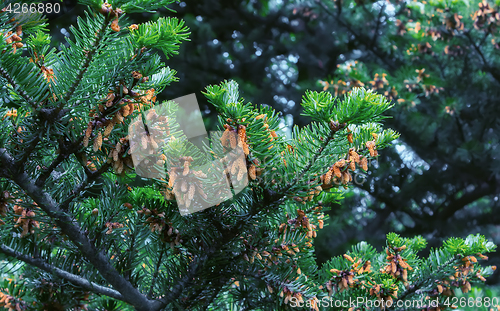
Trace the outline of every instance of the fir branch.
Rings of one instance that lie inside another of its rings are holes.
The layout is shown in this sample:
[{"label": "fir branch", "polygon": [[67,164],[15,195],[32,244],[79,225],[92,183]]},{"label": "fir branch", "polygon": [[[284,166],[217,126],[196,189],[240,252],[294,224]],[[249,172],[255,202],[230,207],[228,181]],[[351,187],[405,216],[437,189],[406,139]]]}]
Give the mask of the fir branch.
[{"label": "fir branch", "polygon": [[412,283],[411,286],[400,295],[399,294],[397,299],[402,300],[414,294],[419,294],[420,290],[425,284],[427,281],[437,279],[440,273],[444,272],[445,269],[450,266],[457,264],[457,259],[453,257],[447,261],[440,266],[434,274],[424,278],[420,278],[415,282]]},{"label": "fir branch", "polygon": [[8,73],[8,72],[3,69],[5,68],[0,67],[0,76],[1,76],[8,81],[7,82],[11,85],[13,90],[17,90],[16,93],[22,97],[31,107],[36,108],[37,106],[36,102],[22,89],[19,86],[14,80]]},{"label": "fir branch", "polygon": [[253,231],[257,229],[250,220],[261,210],[260,206],[264,206],[269,207],[275,204],[280,204],[284,198],[284,195],[277,194],[267,197],[262,200],[255,200],[253,205],[251,205],[249,214],[245,217],[241,218],[235,225],[221,232],[222,238],[203,253],[203,256],[195,258],[191,263],[188,272],[181,280],[177,281],[177,284],[171,292],[160,300],[166,305],[162,306],[165,307],[181,294],[185,287],[189,285],[196,277],[201,269],[206,263],[212,254],[216,253],[218,251],[224,246],[229,244],[235,239],[239,237],[242,232],[244,232],[251,235]]},{"label": "fir branch", "polygon": [[490,68],[490,66],[479,46],[476,44],[470,34],[471,29],[466,31],[464,31],[464,34],[476,51],[480,57],[484,66],[487,68]]},{"label": "fir branch", "polygon": [[99,285],[79,276],[49,264],[41,259],[25,255],[5,245],[0,244],[0,251],[8,256],[13,257],[24,262],[41,269],[65,280],[85,290],[91,291],[91,292],[108,296],[117,299],[124,300],[123,296],[117,291],[113,289]]},{"label": "fir branch", "polygon": [[473,191],[471,192],[467,192],[463,189],[464,194],[457,199],[454,195],[450,196],[447,200],[444,200],[442,204],[436,209],[437,213],[434,217],[440,219],[444,220],[449,219],[454,216],[456,212],[462,209],[469,204],[478,200],[486,196],[492,195],[496,192],[497,186],[495,179],[491,179],[486,183],[484,183]]},{"label": "fir branch", "polygon": [[[135,256],[136,252],[136,235],[132,233],[130,240],[130,246],[127,250],[128,254],[126,267],[124,273],[125,278],[128,280],[132,279],[131,278],[134,267],[132,267],[133,257]],[[113,241],[117,241],[114,238]],[[119,246],[115,248],[119,249]],[[149,295],[148,298],[150,298]]]},{"label": "fir branch", "polygon": [[207,253],[206,253],[201,256],[197,257],[190,263],[188,272],[181,280],[177,281],[177,283],[173,288],[170,293],[160,300],[163,304],[162,308],[167,306],[182,293],[186,286],[190,284],[196,276],[201,266],[203,266],[209,257]]},{"label": "fir branch", "polygon": [[16,161],[16,166],[20,167],[22,165],[26,162],[28,158],[41,140],[39,135],[36,135],[30,142],[29,146],[24,149],[23,148],[23,153],[21,157]]},{"label": "fir branch", "polygon": [[47,179],[51,174],[53,171],[63,160],[67,158],[67,155],[66,155],[61,152],[46,170],[43,170],[41,175],[39,176],[35,182],[35,185],[41,187],[44,185]]},{"label": "fir branch", "polygon": [[479,43],[478,46],[483,46],[484,43],[486,39],[492,31],[492,26],[495,24],[490,24],[489,23],[488,28],[484,33],[484,36],[483,37]]},{"label": "fir branch", "polygon": [[223,287],[223,285],[222,284],[218,284],[218,286],[214,289],[212,289],[212,293],[208,299],[207,298],[202,308],[205,310],[213,310],[210,306],[221,291]]},{"label": "fir branch", "polygon": [[223,279],[219,278],[217,281],[217,283],[216,287],[211,289],[212,292],[210,296],[206,300],[202,309],[206,310],[210,310],[209,308],[210,306],[221,291],[222,290],[225,283]]},{"label": "fir branch", "polygon": [[96,230],[96,235],[91,240],[96,246],[97,248],[101,248],[110,249],[111,245],[107,242],[111,242],[108,240],[104,241],[102,237],[102,233],[107,227],[106,228],[106,223],[111,223],[114,217],[115,217],[119,214],[119,210],[115,210],[108,218],[107,220],[102,222],[102,224],[99,229]]},{"label": "fir branch", "polygon": [[[165,252],[165,246],[163,243],[162,246],[159,257],[158,258],[151,282],[150,289],[147,296],[150,300],[153,296],[153,292],[155,284],[159,274],[159,269],[162,263],[163,256]],[[129,255],[129,266],[131,266],[130,260],[131,262],[131,258]],[[132,251],[130,251],[130,254],[132,254]]]},{"label": "fir branch", "polygon": [[337,130],[331,129],[330,134],[324,141],[322,145],[314,154],[314,155],[306,166],[302,170],[297,176],[294,180],[284,186],[282,189],[292,189],[298,182],[301,177],[305,176],[305,175],[316,161],[322,154],[323,152],[329,144],[334,138],[335,133],[339,130],[344,128],[346,125],[345,123],[339,125],[339,129]]},{"label": "fir branch", "polygon": [[35,185],[35,182],[30,178],[26,172],[19,172],[13,171],[14,160],[5,148],[0,148],[0,168],[6,172],[8,178],[12,180],[30,197],[34,200],[37,204],[49,217],[53,219],[62,232],[69,238],[79,250],[100,273],[112,286],[122,294],[124,301],[133,305],[137,310],[144,311],[156,310],[159,306],[159,302],[149,300],[142,294],[128,281],[121,275],[117,271],[104,254],[96,249],[95,245],[93,245],[77,223],[67,214],[63,210],[59,204],[47,193],[41,188]]},{"label": "fir branch", "polygon": [[77,74],[73,83],[69,88],[65,95],[61,100],[60,104],[56,109],[56,114],[58,114],[64,106],[70,99],[82,81],[84,75],[87,71],[96,54],[99,45],[103,39],[107,29],[110,24],[111,20],[110,16],[107,16],[98,34],[99,34],[92,45],[93,47],[88,53],[82,66]]},{"label": "fir branch", "polygon": [[462,32],[469,41],[476,51],[480,58],[483,64],[483,70],[490,73],[494,78],[498,82],[500,82],[500,74],[498,74],[498,71],[493,68],[488,61],[485,56],[481,49],[482,44],[486,36],[483,38],[479,44],[476,44],[470,34],[472,28]]},{"label": "fir branch", "polygon": [[64,142],[60,142],[59,147],[59,153],[55,160],[53,161],[47,169],[42,171],[41,175],[36,179],[35,185],[42,187],[45,183],[47,179],[51,174],[54,170],[56,168],[66,159],[72,154],[78,151],[79,146],[83,138],[82,138],[77,141],[69,144],[65,144]]},{"label": "fir branch", "polygon": [[110,163],[106,163],[101,166],[99,170],[95,172],[91,172],[88,170],[86,170],[87,175],[87,179],[83,181],[71,191],[71,193],[67,199],[62,203],[61,203],[60,207],[63,211],[67,211],[70,203],[84,191],[88,184],[98,179],[102,174],[106,172],[111,165]]},{"label": "fir branch", "polygon": [[[37,134],[46,130],[46,128],[43,124],[33,135],[37,135],[30,141],[29,147],[22,149],[22,156],[16,160],[16,166],[22,167],[25,163],[35,149],[38,144],[41,140],[40,135]],[[48,120],[52,121],[57,120],[65,114],[69,109],[64,109],[60,111],[55,111],[57,110],[53,108],[49,109],[44,108],[38,111],[38,116],[43,120]],[[43,180],[44,183],[46,179],[52,171],[50,171],[48,175]],[[63,149],[61,145],[60,147],[61,151],[60,156]],[[51,169],[53,170],[60,162]],[[42,184],[36,184],[40,186]],[[64,157],[61,161],[65,159]],[[28,141],[25,142],[28,143]]]}]

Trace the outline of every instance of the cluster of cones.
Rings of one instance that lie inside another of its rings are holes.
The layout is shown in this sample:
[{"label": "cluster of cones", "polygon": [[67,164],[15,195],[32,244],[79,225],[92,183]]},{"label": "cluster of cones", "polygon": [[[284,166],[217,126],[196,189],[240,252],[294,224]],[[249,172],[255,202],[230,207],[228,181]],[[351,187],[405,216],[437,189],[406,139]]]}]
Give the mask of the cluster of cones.
[{"label": "cluster of cones", "polygon": [[[242,148],[244,156],[238,156],[234,159],[230,159],[230,156],[225,156],[222,160],[227,164],[226,173],[237,177],[239,182],[247,173],[250,180],[255,180],[261,173],[261,169],[258,168],[259,162],[257,159],[250,161],[248,156],[250,152],[248,142],[247,144],[248,139],[245,126],[240,124],[232,126],[228,124],[224,125],[225,130],[222,135],[221,139],[221,143],[225,150],[233,150],[237,148]],[[233,121],[230,119],[226,119],[228,123]]]},{"label": "cluster of cones", "polygon": [[[21,48],[25,45],[21,42],[22,40],[22,27],[23,26],[19,25],[16,28],[16,34],[11,31],[10,31],[5,34],[4,35],[5,39],[4,39],[7,44],[11,44],[13,48],[13,53],[16,53],[17,48]],[[9,22],[14,22],[16,18],[12,18]],[[2,12],[6,12],[3,9]],[[5,51],[1,52],[5,54]]]},{"label": "cluster of cones", "polygon": [[178,204],[187,208],[191,206],[196,194],[200,195],[205,200],[208,198],[203,188],[202,178],[203,179],[207,178],[207,175],[200,170],[195,170],[190,168],[191,163],[193,162],[193,158],[190,156],[184,156],[179,159],[183,166],[172,167],[169,171],[169,182],[164,192],[166,200],[171,200],[176,199]]},{"label": "cluster of cones", "polygon": [[129,147],[129,140],[126,138],[121,138],[114,148],[111,149],[108,155],[108,163],[112,163],[114,171],[118,174],[120,174],[125,171],[134,167],[133,161],[131,157],[131,153]]},{"label": "cluster of cones", "polygon": [[356,171],[356,164],[365,171],[369,170],[368,169],[368,162],[366,157],[361,156],[356,152],[354,148],[350,148],[347,159],[341,159],[333,164],[325,174],[320,177],[322,183],[321,188],[324,190],[331,188],[335,185],[341,184],[346,185],[353,180],[352,176],[350,171]]},{"label": "cluster of cones", "polygon": [[170,243],[170,246],[173,248],[182,242],[181,236],[179,230],[174,228],[169,220],[165,218],[165,212],[160,212],[156,209],[151,210],[144,207],[138,211],[139,214],[147,217],[146,222],[149,225],[151,232],[157,232],[160,236],[161,241],[165,243]]},{"label": "cluster of cones", "polygon": [[118,23],[119,16],[123,14],[125,12],[119,8],[117,8],[113,9],[111,4],[109,3],[103,3],[99,12],[105,16],[107,17],[109,15],[112,19],[114,16],[114,19],[111,25],[111,29],[116,32],[120,31],[120,27]]},{"label": "cluster of cones", "polygon": [[[39,228],[40,225],[39,222],[33,219],[35,217],[35,213],[32,209],[24,208],[20,205],[13,205],[14,212],[18,217],[14,226],[14,228],[21,227],[23,231],[21,233],[21,238],[29,234],[33,234],[35,228]],[[19,199],[16,201],[21,202],[21,200]]]},{"label": "cluster of cones", "polygon": [[[108,138],[117,124],[124,124],[124,119],[132,115],[133,111],[142,109],[143,104],[151,101],[155,101],[154,89],[150,89],[143,94],[139,94],[135,91],[129,90],[124,84],[117,86],[114,90],[110,90],[107,95],[98,106],[98,109],[92,109],[89,114],[92,119],[87,125],[83,139],[83,146],[87,147],[93,138],[92,148],[94,152],[101,150],[103,144]],[[133,145],[129,150],[129,136],[123,138],[113,147],[111,149],[108,154],[108,162],[113,164],[114,169],[119,175],[127,168],[132,168],[134,165],[130,156],[133,151]],[[148,81],[147,77],[143,77],[139,72],[133,71],[132,76],[134,79],[134,84]],[[143,145],[148,143],[153,144],[150,137],[149,133],[142,133]],[[87,163],[89,167],[95,168],[95,165]],[[127,95],[133,98],[122,98]],[[150,110],[148,116],[154,111]],[[143,140],[150,140],[145,142]]]},{"label": "cluster of cones", "polygon": [[390,274],[396,278],[401,279],[407,285],[408,279],[408,271],[414,269],[408,265],[407,260],[403,258],[399,253],[407,247],[404,244],[403,246],[399,247],[391,247],[392,253],[388,248],[386,249],[387,257],[388,262],[383,272]]}]

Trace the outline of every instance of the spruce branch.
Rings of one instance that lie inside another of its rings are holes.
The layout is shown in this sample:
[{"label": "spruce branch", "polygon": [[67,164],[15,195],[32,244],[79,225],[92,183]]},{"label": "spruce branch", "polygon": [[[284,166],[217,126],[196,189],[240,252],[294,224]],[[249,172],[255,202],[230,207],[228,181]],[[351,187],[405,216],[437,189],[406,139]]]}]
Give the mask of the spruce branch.
[{"label": "spruce branch", "polygon": [[[385,4],[381,6],[380,9],[379,13],[377,17],[376,25],[373,37],[370,44],[370,47],[372,47],[376,46],[376,44],[378,37],[378,33],[380,26],[382,22],[382,15],[385,10],[386,4]],[[363,4],[363,8],[365,7]]]},{"label": "spruce branch", "polygon": [[[221,234],[222,238],[203,253],[203,256],[197,257],[190,264],[188,272],[181,280],[177,281],[177,284],[169,294],[161,299],[161,302],[164,303],[164,307],[168,306],[174,298],[178,297],[187,286],[195,279],[212,255],[221,250],[222,247],[229,244],[239,237],[242,232],[251,233],[257,229],[250,220],[262,209],[258,207],[270,207],[276,204],[281,204],[284,198],[284,194],[276,194],[275,195],[266,197],[262,200],[255,200],[250,208],[250,212],[246,217],[242,217],[238,222],[229,228],[224,230]],[[189,298],[193,299],[196,297],[191,297]]]},{"label": "spruce branch", "polygon": [[219,278],[216,283],[214,288],[211,289],[212,292],[206,300],[203,306],[202,305],[202,309],[206,310],[210,310],[209,307],[213,302],[215,299],[219,294],[223,288],[225,284],[225,280],[221,278]]},{"label": "spruce branch", "polygon": [[[136,252],[136,235],[131,235],[130,247],[127,249],[128,253],[126,267],[124,272],[125,276],[129,281],[132,275],[133,268],[132,266],[133,258]],[[149,295],[148,298],[150,298]]]},{"label": "spruce branch", "polygon": [[104,21],[100,30],[92,45],[92,49],[88,53],[83,64],[77,74],[72,84],[64,96],[61,100],[59,105],[56,109],[56,115],[63,109],[64,105],[69,101],[78,87],[82,82],[83,77],[87,71],[96,54],[100,44],[106,34],[106,30],[110,24],[111,20],[110,16],[107,16]]},{"label": "spruce branch", "polygon": [[98,179],[101,175],[105,173],[111,165],[110,163],[104,163],[97,171],[93,172],[87,169],[86,174],[87,178],[83,181],[71,191],[71,193],[65,201],[61,203],[60,207],[62,211],[67,211],[70,204],[74,199],[81,195],[81,194],[90,183]]},{"label": "spruce branch", "polygon": [[27,161],[28,158],[32,153],[40,141],[41,140],[39,135],[32,135],[35,137],[32,137],[31,141],[30,141],[25,142],[30,144],[24,149],[23,149],[21,157],[16,161],[16,166],[20,166]]},{"label": "spruce branch", "polygon": [[476,42],[475,42],[470,34],[471,29],[470,30],[464,31],[464,34],[474,48],[481,59],[483,64],[486,68],[490,68],[489,62],[486,59],[480,47],[481,45],[476,44]]},{"label": "spruce branch", "polygon": [[322,145],[314,154],[314,155],[308,163],[297,176],[296,178],[289,183],[284,186],[283,189],[291,189],[299,182],[300,178],[306,174],[311,168],[318,158],[322,155],[324,151],[330,143],[331,142],[333,141],[335,133],[339,130],[344,128],[347,125],[344,123],[345,124],[340,124],[338,129],[334,129],[332,128],[329,135],[324,141]]},{"label": "spruce branch", "polygon": [[177,281],[177,283],[169,293],[159,301],[163,302],[162,303],[162,307],[166,307],[175,299],[179,297],[179,296],[184,290],[195,278],[200,269],[205,263],[209,257],[209,254],[206,253],[198,257],[197,257],[190,263],[188,272],[181,280]]},{"label": "spruce branch", "polygon": [[134,306],[137,310],[144,311],[156,310],[158,306],[158,302],[149,300],[142,294],[128,281],[121,275],[118,272],[103,253],[97,250],[82,230],[78,223],[62,210],[62,206],[58,204],[50,195],[41,188],[35,185],[35,181],[30,178],[26,172],[19,172],[13,171],[14,160],[5,148],[0,148],[0,166],[3,171],[7,173],[7,177],[15,182],[28,196],[32,198],[43,211],[51,218],[61,230],[75,245],[79,250],[100,273],[114,288],[120,292],[123,297],[123,301],[127,302]]},{"label": "spruce branch", "polygon": [[464,194],[457,199],[455,195],[452,196],[446,200],[436,209],[437,213],[434,217],[439,219],[444,220],[451,218],[456,212],[460,210],[465,206],[482,198],[486,196],[494,194],[497,188],[497,184],[494,179],[482,184],[472,192],[467,192],[463,190]]},{"label": "spruce branch", "polygon": [[5,245],[0,244],[0,251],[8,256],[15,258],[33,266],[37,267],[45,271],[63,279],[85,290],[91,291],[91,292],[108,296],[120,300],[124,300],[123,296],[117,291],[113,289],[99,285],[79,276],[64,270],[51,265],[39,258],[32,257],[21,253]]},{"label": "spruce branch", "polygon": [[35,183],[36,186],[42,187],[45,183],[47,179],[58,165],[65,159],[67,158],[67,155],[61,152],[46,170],[43,170],[42,174],[38,177]]},{"label": "spruce branch", "polygon": [[79,146],[83,138],[80,139],[72,143],[68,143],[60,141],[59,146],[59,152],[58,156],[54,160],[47,169],[43,170],[39,177],[36,179],[35,185],[42,188],[46,181],[53,171],[65,160],[72,154],[78,151]]},{"label": "spruce branch", "polygon": [[480,58],[482,63],[483,63],[483,70],[490,73],[497,82],[500,82],[500,74],[498,74],[498,70],[497,70],[489,63],[481,49],[481,47],[489,32],[487,32],[479,44],[476,44],[476,43],[472,37],[471,34],[472,26],[471,29],[469,29],[463,32],[464,37],[465,36],[476,51]]},{"label": "spruce branch", "polygon": [[420,290],[429,280],[433,280],[440,276],[440,272],[441,273],[445,272],[445,268],[452,266],[458,263],[460,261],[453,257],[452,257],[438,268],[436,272],[429,276],[424,278],[420,277],[415,281],[402,293],[398,297],[399,300],[402,300],[414,294],[418,294]]},{"label": "spruce branch", "polygon": [[[43,186],[45,182],[55,168],[72,154],[77,153],[79,150],[84,136],[82,136],[74,142],[65,142],[59,144],[59,154],[56,158],[51,164],[39,177],[36,182],[36,186]],[[63,109],[59,112],[54,108],[50,109],[42,109],[42,113],[44,110],[45,112],[46,119],[55,120],[59,120],[62,116],[63,112],[69,111],[69,109]],[[73,199],[82,191],[88,182],[95,180],[103,173],[109,168],[109,164],[106,168],[102,168],[102,173],[98,175],[89,171],[86,166],[83,166],[86,171],[88,177],[92,176],[82,188],[77,187],[74,191],[75,195]],[[114,101],[118,104],[122,101],[125,96],[124,94],[120,94],[116,96]],[[112,113],[113,109],[107,109],[102,113],[102,117],[106,117]],[[137,84],[139,80],[135,80],[130,87],[132,90]]]},{"label": "spruce branch", "polygon": [[13,90],[16,90],[16,93],[22,97],[31,107],[36,108],[37,106],[36,102],[21,88],[20,87],[4,68],[0,67],[0,76],[1,76],[8,81],[7,82],[11,85]]},{"label": "spruce branch", "polygon": [[[165,253],[165,247],[163,244],[162,246],[159,257],[158,258],[151,282],[150,288],[147,296],[150,300],[153,297],[154,289],[159,273],[159,270],[161,266],[164,253]],[[129,257],[129,261],[131,258],[132,257]],[[130,261],[129,264],[130,266]]]}]

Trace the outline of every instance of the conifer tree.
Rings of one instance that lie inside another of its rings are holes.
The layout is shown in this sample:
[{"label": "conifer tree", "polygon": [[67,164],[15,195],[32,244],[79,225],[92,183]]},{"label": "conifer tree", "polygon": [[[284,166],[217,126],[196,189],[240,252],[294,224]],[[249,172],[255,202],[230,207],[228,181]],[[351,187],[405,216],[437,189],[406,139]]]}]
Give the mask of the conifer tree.
[{"label": "conifer tree", "polygon": [[[358,171],[368,171],[368,162],[399,136],[394,130],[381,128],[385,112],[393,106],[384,96],[358,87],[339,99],[326,92],[307,91],[302,99],[303,114],[312,120],[308,127],[295,127],[288,138],[280,129],[280,114],[268,107],[251,105],[239,96],[237,83],[228,80],[206,88],[203,94],[218,110],[221,136],[215,135],[200,147],[187,139],[173,115],[179,107],[174,101],[156,103],[156,95],[176,80],[175,71],[163,65],[159,52],[171,58],[190,34],[181,20],[167,17],[138,25],[128,23],[127,14],[154,11],[173,1],[115,1],[85,0],[88,10],[70,30],[73,36],[57,49],[52,46],[40,12],[16,14],[14,3],[6,3],[0,15],[0,25],[3,36],[0,48],[0,115],[0,253],[9,263],[4,268],[16,269],[15,278],[0,284],[0,306],[10,310],[285,310],[296,308],[305,310],[344,309],[371,310],[383,303],[390,309],[444,309],[460,302],[451,299],[457,287],[466,293],[474,282],[483,281],[496,268],[479,266],[478,262],[497,247],[480,235],[450,239],[424,259],[417,254],[427,245],[421,236],[406,238],[389,232],[385,249],[379,251],[363,242],[323,265],[316,265],[313,242],[317,231],[328,225],[325,203],[339,202]],[[155,168],[165,168],[168,174],[159,178],[144,178],[132,156],[136,150],[147,152],[150,146],[163,146],[163,154],[151,155]],[[183,208],[210,200],[200,184],[205,182],[213,192],[221,185],[231,185],[232,198],[196,212],[184,213]],[[156,119],[161,136],[154,136],[152,128],[133,134],[128,130],[154,118],[158,108],[166,110]],[[224,165],[223,180],[211,179],[212,165],[205,171],[196,170],[195,166],[215,162]],[[240,149],[243,157],[233,159],[227,155]],[[361,304],[344,303],[350,299]],[[247,186],[238,183],[247,179]]]}]

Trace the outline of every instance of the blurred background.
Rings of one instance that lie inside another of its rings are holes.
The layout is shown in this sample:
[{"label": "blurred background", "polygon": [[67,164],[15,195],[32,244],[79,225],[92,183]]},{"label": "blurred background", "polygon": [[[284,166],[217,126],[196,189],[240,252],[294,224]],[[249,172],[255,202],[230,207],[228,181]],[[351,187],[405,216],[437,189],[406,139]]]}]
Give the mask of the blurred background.
[{"label": "blurred background", "polygon": [[[288,135],[291,126],[302,126],[311,121],[301,115],[301,97],[307,89],[328,91],[341,98],[354,87],[363,86],[384,95],[395,104],[385,125],[401,133],[401,137],[389,148],[381,151],[378,160],[371,163],[369,172],[345,191],[345,201],[331,208],[329,225],[319,232],[316,242],[317,260],[320,264],[333,256],[341,255],[352,245],[364,240],[381,249],[387,232],[396,232],[404,236],[423,235],[432,247],[439,246],[444,238],[455,236],[465,237],[471,233],[481,233],[496,244],[500,244],[500,165],[499,161],[500,109],[500,46],[498,1],[381,1],[361,0],[261,1],[191,0],[174,4],[157,14],[138,14],[127,16],[131,22],[138,23],[154,20],[161,16],[175,16],[185,21],[191,32],[190,41],[182,44],[179,54],[164,62],[177,71],[180,81],[166,88],[158,99],[165,100],[195,93],[203,110],[207,130],[217,130],[215,110],[206,101],[201,93],[207,85],[217,84],[226,79],[234,79],[240,84],[241,96],[252,103],[271,106],[282,112],[282,135]],[[61,13],[48,16],[54,42],[64,42],[64,37],[69,35],[69,27],[86,8],[71,1],[63,1]],[[500,254],[493,254],[487,264],[500,265]],[[498,284],[500,280],[497,273],[487,281],[489,285]]]}]

